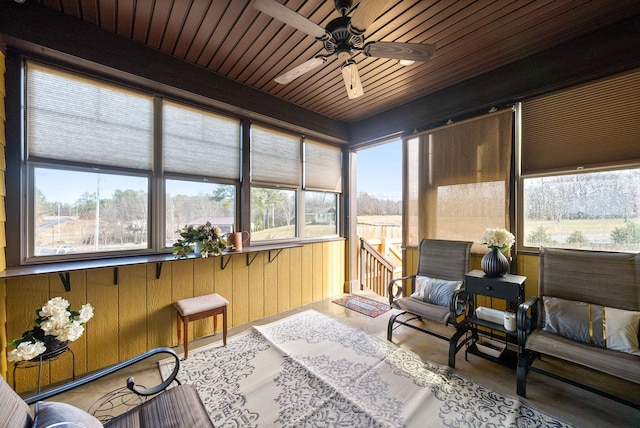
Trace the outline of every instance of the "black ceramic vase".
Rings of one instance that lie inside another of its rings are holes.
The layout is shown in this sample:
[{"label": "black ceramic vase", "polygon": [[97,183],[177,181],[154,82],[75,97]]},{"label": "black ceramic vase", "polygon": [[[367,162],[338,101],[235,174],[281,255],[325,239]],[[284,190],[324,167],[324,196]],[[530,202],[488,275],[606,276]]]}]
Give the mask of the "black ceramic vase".
[{"label": "black ceramic vase", "polygon": [[45,344],[46,350],[44,353],[32,359],[32,361],[37,361],[40,359],[45,360],[50,359],[59,355],[63,353],[69,346],[69,342],[64,342],[60,341],[54,336],[45,334],[43,330],[37,327],[33,328],[33,336],[41,341]]},{"label": "black ceramic vase", "polygon": [[492,249],[484,255],[481,261],[481,267],[482,269],[488,277],[501,277],[505,275],[510,269],[510,265],[509,261],[505,255],[498,249]]}]

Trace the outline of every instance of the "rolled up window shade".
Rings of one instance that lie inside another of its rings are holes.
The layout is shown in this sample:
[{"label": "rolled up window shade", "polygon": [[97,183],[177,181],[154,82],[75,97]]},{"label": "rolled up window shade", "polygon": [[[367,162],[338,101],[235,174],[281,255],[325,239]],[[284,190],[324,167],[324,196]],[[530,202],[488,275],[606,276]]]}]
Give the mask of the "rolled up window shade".
[{"label": "rolled up window shade", "polygon": [[305,142],[305,180],[304,185],[305,189],[316,190],[322,190],[332,192],[341,192],[342,188],[341,161],[342,157],[340,148],[335,146],[312,141],[307,139]]},{"label": "rolled up window shade", "polygon": [[640,69],[533,99],[522,103],[522,174],[577,168],[580,167],[613,165],[640,159]]},{"label": "rolled up window shade", "polygon": [[79,162],[97,165],[113,166],[146,170],[152,170],[153,152],[153,99],[151,95],[143,94],[38,64],[29,61],[27,65],[26,92],[27,113],[26,124],[28,155],[43,158]]},{"label": "rolled up window shade", "polygon": [[252,182],[300,187],[302,170],[301,153],[301,136],[290,134],[269,128],[253,125],[251,129],[251,176]]},{"label": "rolled up window shade", "polygon": [[165,101],[163,107],[163,147],[164,171],[239,180],[240,176],[240,120],[172,102]]}]

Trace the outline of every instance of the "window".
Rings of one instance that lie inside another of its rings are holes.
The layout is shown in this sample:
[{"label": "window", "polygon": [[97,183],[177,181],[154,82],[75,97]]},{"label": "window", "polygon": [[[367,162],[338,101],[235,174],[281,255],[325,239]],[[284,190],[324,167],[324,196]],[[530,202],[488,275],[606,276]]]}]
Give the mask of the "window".
[{"label": "window", "polygon": [[523,238],[523,246],[528,247],[548,246],[600,250],[631,251],[640,251],[640,168],[631,169],[523,178],[524,201],[523,214],[524,219]]},{"label": "window", "polygon": [[296,201],[297,199],[295,190],[288,190],[259,187],[252,187],[251,192],[251,240],[256,241],[290,239],[297,237],[296,222],[296,214],[297,210]]},{"label": "window", "polygon": [[339,147],[320,143],[306,138],[304,144],[304,222],[305,226],[303,231],[304,237],[311,237],[334,236],[338,234],[338,195],[342,188],[342,176],[341,172],[342,160],[342,153]]},{"label": "window", "polygon": [[26,117],[27,165],[31,175],[26,179],[34,185],[29,188],[31,206],[28,225],[24,225],[29,237],[26,258],[53,257],[72,257],[77,254],[148,249],[149,185],[153,162],[153,100],[150,96],[29,62],[27,66],[26,85]]},{"label": "window", "polygon": [[34,189],[33,256],[40,257],[59,255],[64,256],[75,254],[142,249],[148,248],[148,197],[149,179],[145,177],[98,172],[64,170],[36,166],[33,170]]},{"label": "window", "polygon": [[640,157],[640,86],[640,70],[635,70],[542,96],[522,103],[522,130],[521,135],[522,169],[520,179],[522,194],[520,247],[534,251],[541,246],[619,251],[640,251],[640,170],[637,163]]},{"label": "window", "polygon": [[[338,207],[342,184],[341,168],[342,152],[339,146],[308,140],[301,135],[261,125],[251,125],[250,165],[242,165],[242,126],[248,121],[182,101],[172,100],[121,85],[27,60],[24,64],[25,148],[9,147],[20,153],[21,165],[20,187],[26,194],[27,202],[19,224],[22,236],[20,256],[12,259],[9,265],[108,255],[143,254],[168,251],[178,237],[176,231],[188,224],[212,223],[226,232],[251,228],[253,241],[286,240],[335,236],[338,232]],[[249,199],[252,205],[243,212],[239,202]],[[243,182],[243,170],[248,167],[251,182]],[[248,211],[246,218],[238,214]]]},{"label": "window", "polygon": [[201,225],[208,222],[221,228],[223,233],[232,233],[235,223],[235,186],[222,184],[197,182],[182,180],[167,180],[166,182],[166,233],[166,246],[170,247],[179,237],[177,231],[188,224]]},{"label": "window", "polygon": [[[406,235],[415,245],[423,238],[479,241],[484,229],[492,227],[509,227],[509,197],[513,112],[509,110],[486,115],[437,129],[408,141],[407,150],[409,157],[406,162],[408,179],[416,180],[407,184],[408,200],[405,205],[409,216]],[[418,231],[414,230],[417,222]]]},{"label": "window", "polygon": [[305,191],[305,222],[304,235],[307,237],[317,237],[337,235],[337,210],[338,202],[336,194],[325,192],[319,192]]}]

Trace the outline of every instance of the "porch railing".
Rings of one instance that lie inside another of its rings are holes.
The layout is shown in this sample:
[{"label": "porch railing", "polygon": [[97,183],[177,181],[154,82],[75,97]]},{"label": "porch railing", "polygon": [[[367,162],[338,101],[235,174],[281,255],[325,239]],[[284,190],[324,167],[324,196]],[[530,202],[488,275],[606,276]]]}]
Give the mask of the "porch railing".
[{"label": "porch railing", "polygon": [[381,296],[387,297],[387,287],[393,276],[395,268],[392,263],[383,256],[365,239],[360,238],[360,285],[361,289],[367,288]]}]

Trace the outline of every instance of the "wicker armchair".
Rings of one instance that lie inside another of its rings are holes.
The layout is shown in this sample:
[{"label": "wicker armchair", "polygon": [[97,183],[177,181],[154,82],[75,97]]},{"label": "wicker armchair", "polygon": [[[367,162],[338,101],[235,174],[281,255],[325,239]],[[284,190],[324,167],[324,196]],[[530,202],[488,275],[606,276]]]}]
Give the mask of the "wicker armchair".
[{"label": "wicker armchair", "polygon": [[[392,315],[389,320],[387,334],[387,339],[392,342],[392,335],[394,330],[401,325],[421,331],[449,342],[448,366],[455,367],[455,356],[457,352],[469,338],[465,338],[462,342],[457,343],[465,334],[467,330],[466,314],[467,302],[464,286],[454,291],[444,304],[436,304],[411,296],[416,291],[416,282],[419,277],[427,277],[450,281],[464,281],[464,275],[469,271],[471,242],[431,239],[424,239],[420,242],[418,267],[416,274],[392,280],[388,286],[389,303],[391,307],[402,310],[402,312]],[[446,336],[430,328],[426,320],[447,326],[453,326],[454,330],[451,336]]]}]

